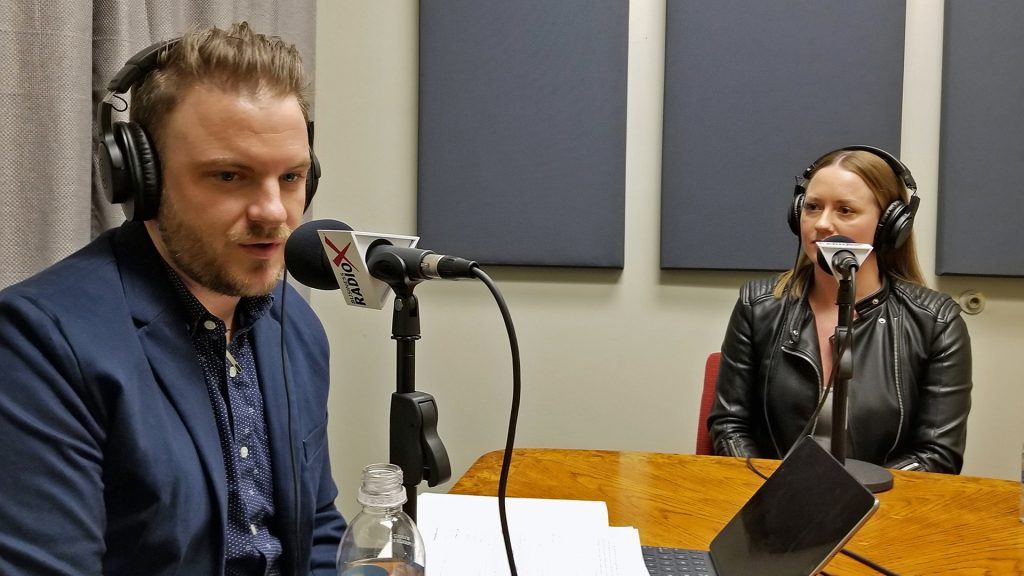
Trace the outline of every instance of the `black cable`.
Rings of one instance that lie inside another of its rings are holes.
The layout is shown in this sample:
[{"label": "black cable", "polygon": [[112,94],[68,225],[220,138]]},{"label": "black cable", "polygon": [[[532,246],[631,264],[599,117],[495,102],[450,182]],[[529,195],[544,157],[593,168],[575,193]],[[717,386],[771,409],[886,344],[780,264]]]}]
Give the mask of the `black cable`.
[{"label": "black cable", "polygon": [[838,344],[837,354],[834,355],[837,359],[831,368],[829,378],[821,398],[804,428],[796,438],[799,439],[809,434],[815,425],[820,412],[827,400],[832,389],[838,374],[837,365],[845,352],[846,344],[848,339],[844,338]]},{"label": "black cable", "polygon": [[125,112],[128,108],[128,102],[122,95],[114,93],[116,94],[110,94],[113,98],[120,101],[123,107],[119,108],[113,105],[113,102],[111,102],[111,106],[115,111],[120,112]]},{"label": "black cable", "polygon": [[504,451],[498,489],[498,501],[500,522],[511,576],[517,576],[517,572],[508,527],[505,503],[506,489],[513,448],[520,401],[521,383],[520,360],[519,348],[512,319],[503,297],[497,287],[487,274],[478,267],[473,267],[472,271],[473,275],[482,281],[492,293],[499,308],[507,330],[510,343],[513,373],[513,389],[511,407],[506,445]]},{"label": "black cable", "polygon": [[874,562],[858,554],[843,548],[839,552],[886,576],[899,576],[897,573],[893,572]]},{"label": "black cable", "polygon": [[281,335],[280,339],[282,368],[286,400],[287,416],[288,440],[292,472],[295,507],[295,521],[294,532],[295,550],[293,550],[293,556],[296,568],[296,574],[301,574],[305,572],[299,565],[299,557],[298,550],[299,546],[301,509],[300,502],[301,492],[299,488],[298,465],[295,447],[293,430],[292,413],[293,400],[286,362],[285,331],[285,306],[287,290],[287,284],[288,272],[285,268],[282,283],[280,331]]},{"label": "black cable", "polygon": [[746,460],[746,464],[747,468],[766,481],[769,477],[767,476],[756,468],[752,462],[752,456],[747,455]]}]

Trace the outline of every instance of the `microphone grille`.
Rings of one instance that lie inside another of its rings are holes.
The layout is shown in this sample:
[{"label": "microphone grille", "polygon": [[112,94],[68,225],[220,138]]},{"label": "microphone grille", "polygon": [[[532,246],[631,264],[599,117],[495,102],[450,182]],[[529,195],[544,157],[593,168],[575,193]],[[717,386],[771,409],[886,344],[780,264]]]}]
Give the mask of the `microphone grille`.
[{"label": "microphone grille", "polygon": [[289,237],[285,246],[285,261],[287,270],[296,280],[304,285],[321,290],[334,290],[339,288],[335,274],[325,253],[318,232],[320,230],[353,230],[348,224],[332,219],[322,219],[308,222],[299,226]]},{"label": "microphone grille", "polygon": [[[817,263],[820,268],[831,274],[832,272],[831,266],[820,247],[819,246],[817,253]],[[833,235],[822,240],[823,242],[842,243],[854,243],[853,239],[842,235]]]},{"label": "microphone grille", "polygon": [[831,268],[828,261],[825,257],[824,253],[819,249],[817,253],[817,263],[820,268],[825,271],[831,274],[832,273]]}]

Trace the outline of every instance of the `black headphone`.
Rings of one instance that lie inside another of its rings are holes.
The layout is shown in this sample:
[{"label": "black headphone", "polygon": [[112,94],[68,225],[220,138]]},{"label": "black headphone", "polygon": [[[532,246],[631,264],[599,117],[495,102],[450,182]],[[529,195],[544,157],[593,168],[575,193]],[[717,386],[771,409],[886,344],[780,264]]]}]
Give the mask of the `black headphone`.
[{"label": "black headphone", "polygon": [[[100,165],[105,177],[107,198],[112,203],[122,203],[127,219],[134,221],[142,221],[156,218],[159,206],[162,187],[159,160],[156,150],[144,128],[136,122],[112,122],[113,100],[112,96],[126,93],[152,71],[158,68],[158,59],[161,53],[171,49],[179,42],[181,38],[156,43],[142,50],[128,60],[107,86],[109,93],[97,106],[97,126],[100,131],[99,142]],[[321,173],[320,164],[313,150],[313,125],[311,121],[307,125],[311,164],[306,180],[305,209],[309,206],[316,191]]]},{"label": "black headphone", "polygon": [[793,234],[800,235],[800,219],[806,191],[810,177],[823,159],[834,153],[842,151],[866,151],[884,160],[911,193],[910,200],[906,203],[899,199],[892,201],[883,211],[878,223],[873,242],[876,250],[880,251],[899,248],[909,239],[919,203],[916,183],[910,171],[901,161],[891,154],[879,148],[865,145],[853,145],[831,151],[816,159],[796,180],[793,201],[788,214],[788,224]]}]

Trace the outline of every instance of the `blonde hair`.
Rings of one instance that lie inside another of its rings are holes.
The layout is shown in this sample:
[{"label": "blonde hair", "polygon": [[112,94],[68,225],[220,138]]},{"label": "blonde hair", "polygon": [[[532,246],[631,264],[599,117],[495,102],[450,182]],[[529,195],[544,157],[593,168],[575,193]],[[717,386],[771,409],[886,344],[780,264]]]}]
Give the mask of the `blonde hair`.
[{"label": "blonde hair", "polygon": [[[873,153],[861,150],[836,150],[821,160],[808,177],[810,181],[820,169],[829,166],[837,166],[855,174],[871,189],[882,212],[896,199],[908,203],[908,193],[901,180],[885,160]],[[912,231],[907,241],[899,248],[880,251],[876,256],[880,272],[908,282],[925,285],[917,255],[914,235]],[[814,264],[801,248],[794,268],[782,273],[773,291],[775,297],[780,298],[787,292],[794,298],[802,297],[812,281]]]},{"label": "blonde hair", "polygon": [[147,131],[153,143],[159,145],[166,119],[179,103],[182,96],[187,90],[201,83],[211,84],[224,89],[270,94],[276,96],[295,95],[308,123],[309,113],[308,100],[309,88],[297,48],[278,37],[255,33],[245,21],[232,25],[230,30],[215,28],[189,31],[176,43],[159,54],[157,68],[149,73],[133,90],[130,117]]}]

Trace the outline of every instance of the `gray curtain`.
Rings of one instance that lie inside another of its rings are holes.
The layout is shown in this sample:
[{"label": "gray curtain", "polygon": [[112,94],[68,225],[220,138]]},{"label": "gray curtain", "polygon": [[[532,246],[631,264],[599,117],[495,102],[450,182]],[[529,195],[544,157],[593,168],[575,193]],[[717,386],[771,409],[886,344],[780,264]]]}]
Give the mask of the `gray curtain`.
[{"label": "gray curtain", "polygon": [[119,207],[108,204],[100,184],[92,144],[94,104],[104,95],[107,82],[129,57],[151,43],[177,36],[191,27],[226,26],[245,19],[260,33],[279,35],[299,47],[310,79],[315,69],[315,0],[5,0],[0,3],[0,264],[0,289],[42,269],[79,248],[101,232],[124,221]]}]

